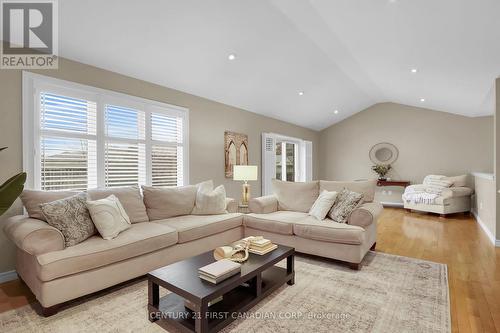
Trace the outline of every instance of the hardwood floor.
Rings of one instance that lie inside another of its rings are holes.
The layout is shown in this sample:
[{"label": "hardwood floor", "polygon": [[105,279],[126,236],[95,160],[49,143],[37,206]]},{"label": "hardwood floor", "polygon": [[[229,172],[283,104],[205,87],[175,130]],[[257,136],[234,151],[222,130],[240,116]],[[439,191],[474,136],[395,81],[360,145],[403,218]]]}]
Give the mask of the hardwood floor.
[{"label": "hardwood floor", "polygon": [[[444,219],[437,216],[414,213],[408,213],[401,209],[385,208],[379,221],[377,247],[377,251],[445,263],[448,267],[451,306],[452,332],[500,332],[500,248],[495,248],[472,217],[459,215]],[[19,307],[34,301],[34,297],[23,283],[18,280],[0,284],[0,312]]]},{"label": "hardwood floor", "polygon": [[27,286],[19,280],[15,280],[0,284],[0,313],[13,309],[21,307],[35,301],[35,296],[31,292]]}]

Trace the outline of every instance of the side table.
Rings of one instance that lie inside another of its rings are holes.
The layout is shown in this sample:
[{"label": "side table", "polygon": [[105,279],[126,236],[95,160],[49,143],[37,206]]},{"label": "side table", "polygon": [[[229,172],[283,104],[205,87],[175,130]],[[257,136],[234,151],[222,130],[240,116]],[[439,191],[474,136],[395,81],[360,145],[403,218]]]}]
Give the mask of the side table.
[{"label": "side table", "polygon": [[239,203],[238,206],[238,212],[241,213],[246,214],[250,213],[250,211],[248,205],[249,204],[243,204]]},{"label": "side table", "polygon": [[410,181],[400,180],[397,181],[393,180],[378,180],[377,182],[377,186],[397,186],[406,187],[410,185]]},{"label": "side table", "polygon": [[[377,186],[380,187],[393,187],[391,186],[401,187],[404,189],[410,185],[410,181],[404,180],[378,180],[377,182]],[[397,202],[390,200],[392,201],[382,201],[381,199],[381,204],[385,207],[401,207],[401,209],[404,205],[403,202],[398,200]],[[383,190],[382,193],[385,194],[386,190]],[[390,196],[392,191],[389,191]]]}]

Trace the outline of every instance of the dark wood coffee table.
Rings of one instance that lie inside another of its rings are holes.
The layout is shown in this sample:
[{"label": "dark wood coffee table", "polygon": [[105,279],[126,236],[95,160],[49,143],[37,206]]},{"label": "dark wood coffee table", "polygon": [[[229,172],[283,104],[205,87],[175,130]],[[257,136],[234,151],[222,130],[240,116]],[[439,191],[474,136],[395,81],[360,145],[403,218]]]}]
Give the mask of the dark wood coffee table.
[{"label": "dark wood coffee table", "polygon": [[[156,322],[165,329],[167,322],[183,332],[217,332],[234,320],[238,318],[238,314],[248,310],[285,283],[294,285],[294,248],[279,245],[277,249],[263,256],[251,254],[249,258],[241,267],[241,273],[215,285],[203,280],[198,277],[198,268],[202,267],[215,261],[212,251],[175,263],[153,271],[148,274],[148,303],[149,321]],[[160,298],[159,291],[160,286],[172,292],[164,297]],[[195,306],[195,312],[185,307],[186,298]],[[217,298],[223,294],[223,300],[209,307],[209,302]],[[287,258],[286,268],[278,267],[274,265]]]}]

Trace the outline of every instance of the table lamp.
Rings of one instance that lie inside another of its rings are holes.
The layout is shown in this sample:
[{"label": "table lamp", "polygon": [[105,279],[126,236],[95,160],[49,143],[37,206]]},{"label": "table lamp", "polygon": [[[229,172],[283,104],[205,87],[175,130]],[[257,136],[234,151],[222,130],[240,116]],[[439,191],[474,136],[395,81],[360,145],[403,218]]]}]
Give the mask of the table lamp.
[{"label": "table lamp", "polygon": [[241,205],[247,205],[250,198],[250,186],[247,181],[256,181],[258,178],[258,166],[242,165],[235,165],[233,168],[233,180],[244,181],[242,188],[242,200]]}]

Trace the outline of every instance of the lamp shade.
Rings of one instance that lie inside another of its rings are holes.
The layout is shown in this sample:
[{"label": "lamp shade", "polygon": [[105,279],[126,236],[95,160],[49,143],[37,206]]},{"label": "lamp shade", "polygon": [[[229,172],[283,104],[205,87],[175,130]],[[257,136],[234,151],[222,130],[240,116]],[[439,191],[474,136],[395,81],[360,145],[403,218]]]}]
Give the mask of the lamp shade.
[{"label": "lamp shade", "polygon": [[256,166],[242,165],[235,165],[233,168],[233,180],[244,181],[254,181],[258,179],[258,167]]}]

